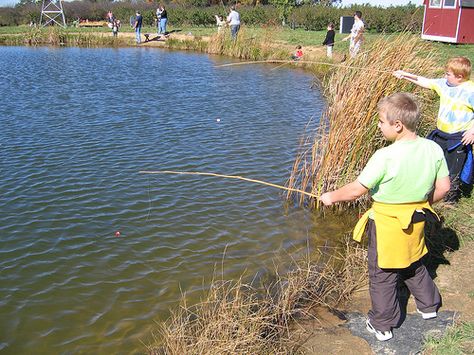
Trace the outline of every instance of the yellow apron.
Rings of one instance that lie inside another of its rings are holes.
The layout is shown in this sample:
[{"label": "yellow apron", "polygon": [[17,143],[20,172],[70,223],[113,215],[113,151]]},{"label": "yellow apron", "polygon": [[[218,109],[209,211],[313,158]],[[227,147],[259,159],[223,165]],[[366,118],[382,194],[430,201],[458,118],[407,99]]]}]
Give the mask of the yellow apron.
[{"label": "yellow apron", "polygon": [[402,204],[387,204],[374,201],[372,208],[363,215],[355,226],[353,234],[353,239],[360,242],[364,233],[371,211],[375,222],[377,242],[378,265],[381,268],[405,268],[417,261],[428,252],[424,238],[424,228],[425,222],[412,223],[412,217],[415,211],[423,212],[422,209],[428,209],[439,218],[427,201]]}]

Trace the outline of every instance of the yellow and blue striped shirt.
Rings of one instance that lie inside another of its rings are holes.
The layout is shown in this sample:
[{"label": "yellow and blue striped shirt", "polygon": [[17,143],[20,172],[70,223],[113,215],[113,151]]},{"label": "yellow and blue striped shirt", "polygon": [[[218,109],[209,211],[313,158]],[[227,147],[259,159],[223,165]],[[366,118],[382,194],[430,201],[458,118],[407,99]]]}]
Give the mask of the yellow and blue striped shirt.
[{"label": "yellow and blue striped shirt", "polygon": [[448,84],[446,79],[431,79],[429,82],[429,88],[435,91],[440,96],[440,106],[437,121],[437,128],[443,132],[451,134],[467,130],[474,126],[474,81],[466,81],[457,86],[451,86]]}]

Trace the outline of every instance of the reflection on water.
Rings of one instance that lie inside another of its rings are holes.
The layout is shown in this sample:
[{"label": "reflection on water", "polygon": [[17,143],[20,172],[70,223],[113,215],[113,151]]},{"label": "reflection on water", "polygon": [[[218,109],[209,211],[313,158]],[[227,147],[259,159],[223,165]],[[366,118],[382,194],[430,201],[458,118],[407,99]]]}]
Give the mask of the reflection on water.
[{"label": "reflection on water", "polygon": [[233,180],[204,177],[137,174],[141,170],[163,170],[202,171],[240,175],[284,185],[289,173],[300,133],[311,116],[319,117],[323,104],[320,94],[309,89],[312,79],[304,73],[285,69],[271,71],[269,66],[241,66],[216,69],[225,59],[186,53],[131,48],[125,49],[31,48],[9,47],[0,49],[0,64],[5,70],[0,82],[4,89],[0,109],[1,187],[0,264],[0,348],[7,353],[125,353],[143,349],[142,342],[149,343],[155,319],[163,319],[185,289],[193,300],[211,278],[215,263],[220,263],[225,248],[225,277],[236,277],[244,271],[255,273],[265,267],[275,255],[283,255],[306,245],[309,235],[316,235],[321,245],[333,236],[332,227],[324,227],[306,210],[286,208],[280,191],[269,187]]}]

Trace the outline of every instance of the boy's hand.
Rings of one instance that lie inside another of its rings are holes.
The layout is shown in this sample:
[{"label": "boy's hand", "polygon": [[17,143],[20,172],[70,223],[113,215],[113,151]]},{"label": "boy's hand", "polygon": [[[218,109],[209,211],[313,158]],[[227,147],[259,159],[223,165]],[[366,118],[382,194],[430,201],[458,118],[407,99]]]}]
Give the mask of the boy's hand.
[{"label": "boy's hand", "polygon": [[322,194],[320,198],[319,199],[325,206],[329,206],[333,204],[333,202],[330,197],[331,192],[327,192],[323,194]]},{"label": "boy's hand", "polygon": [[462,137],[461,142],[465,145],[474,144],[474,127],[472,127],[472,128],[464,132]]},{"label": "boy's hand", "polygon": [[392,73],[396,78],[401,79],[410,79],[414,81],[418,81],[419,77],[420,76],[418,76],[402,70],[397,70]]}]

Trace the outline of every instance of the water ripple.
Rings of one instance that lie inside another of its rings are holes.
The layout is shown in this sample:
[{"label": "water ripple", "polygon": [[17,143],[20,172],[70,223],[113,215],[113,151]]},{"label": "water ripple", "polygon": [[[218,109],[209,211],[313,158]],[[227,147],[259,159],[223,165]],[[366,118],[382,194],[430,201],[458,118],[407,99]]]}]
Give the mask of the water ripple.
[{"label": "water ripple", "polygon": [[9,68],[0,79],[1,86],[10,88],[3,95],[0,107],[1,175],[0,278],[0,333],[3,337],[0,349],[11,353],[128,353],[144,350],[141,341],[146,343],[154,320],[166,318],[168,307],[176,304],[183,291],[187,291],[191,302],[198,299],[225,254],[225,277],[238,277],[241,272],[260,273],[273,257],[294,245],[304,245],[308,236],[316,228],[304,211],[283,211],[281,192],[270,187],[211,177],[137,174],[141,170],[202,171],[240,175],[284,185],[297,147],[298,138],[311,116],[318,117],[324,105],[319,93],[308,89],[312,79],[303,72],[286,70],[272,71],[270,65],[215,69],[223,58],[186,53],[135,48],[115,49],[41,48],[4,47],[0,53],[1,68]]}]

